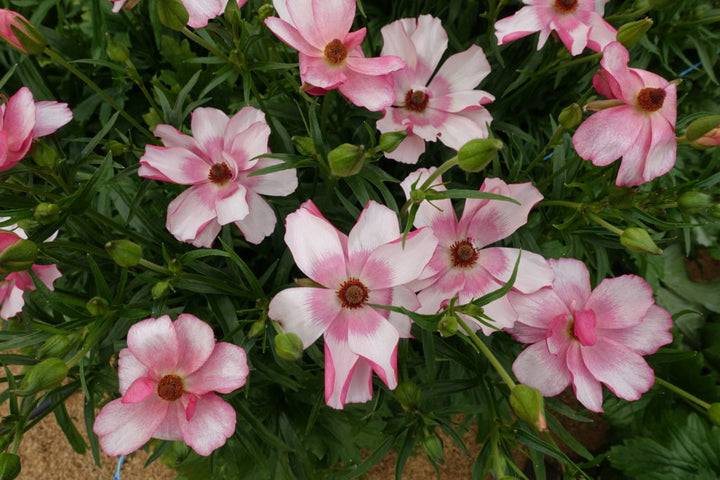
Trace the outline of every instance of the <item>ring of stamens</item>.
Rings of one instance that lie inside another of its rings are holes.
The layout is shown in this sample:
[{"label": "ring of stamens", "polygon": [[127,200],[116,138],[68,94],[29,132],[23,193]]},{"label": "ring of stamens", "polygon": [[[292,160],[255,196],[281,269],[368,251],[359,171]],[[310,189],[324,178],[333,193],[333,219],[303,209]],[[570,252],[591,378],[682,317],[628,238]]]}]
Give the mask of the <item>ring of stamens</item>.
[{"label": "ring of stamens", "polygon": [[564,13],[568,13],[572,12],[577,9],[578,4],[577,0],[555,0],[554,7],[559,11]]},{"label": "ring of stamens", "polygon": [[451,245],[450,250],[451,259],[453,266],[461,268],[466,268],[474,266],[479,256],[477,249],[473,245],[470,239],[467,239],[458,241]]},{"label": "ring of stamens", "polygon": [[232,177],[232,172],[229,166],[224,162],[220,162],[212,165],[208,174],[208,180],[215,184],[222,185],[228,182]]},{"label": "ring of stamens", "polygon": [[158,396],[164,400],[169,401],[175,401],[182,397],[184,390],[184,384],[182,378],[177,375],[169,374],[162,377],[158,383],[157,388]]},{"label": "ring of stamens", "polygon": [[340,39],[334,39],[326,45],[324,49],[324,55],[327,61],[334,65],[338,65],[344,61],[348,54],[347,49]]},{"label": "ring of stamens", "polygon": [[352,309],[357,309],[362,307],[367,302],[369,295],[369,290],[358,278],[351,278],[342,283],[336,294],[340,301],[343,308]]},{"label": "ring of stamens", "polygon": [[405,108],[409,110],[417,112],[421,112],[425,110],[428,104],[429,100],[429,95],[421,90],[414,90],[410,89],[406,94],[405,99]]},{"label": "ring of stamens", "polygon": [[637,97],[638,106],[643,110],[650,112],[654,112],[662,108],[666,95],[666,91],[661,88],[651,88],[647,87],[640,90]]}]

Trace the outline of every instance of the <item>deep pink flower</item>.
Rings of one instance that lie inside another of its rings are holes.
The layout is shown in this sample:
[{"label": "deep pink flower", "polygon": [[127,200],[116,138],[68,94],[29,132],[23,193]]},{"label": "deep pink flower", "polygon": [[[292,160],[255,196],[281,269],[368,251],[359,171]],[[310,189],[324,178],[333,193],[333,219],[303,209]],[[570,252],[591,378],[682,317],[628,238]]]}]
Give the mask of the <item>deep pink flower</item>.
[{"label": "deep pink flower", "polygon": [[605,46],[616,39],[616,30],[602,18],[605,5],[610,0],[523,0],[526,5],[513,15],[495,22],[496,35],[498,39],[498,46],[536,32],[540,32],[537,49],[542,48],[552,31],[556,32],[567,49],[574,55],[580,54],[586,46],[595,51],[601,52]]},{"label": "deep pink flower", "polygon": [[[452,298],[458,297],[457,305],[464,305],[499,288],[509,280],[521,250],[513,248],[497,247],[484,248],[489,245],[509,236],[526,223],[529,210],[543,198],[539,191],[529,183],[509,185],[499,179],[487,177],[479,191],[498,194],[518,200],[519,205],[507,201],[467,199],[459,222],[450,199],[433,200],[431,205],[426,201],[420,204],[414,223],[415,227],[430,227],[438,240],[438,245],[422,277],[426,279],[415,285],[422,290],[417,294],[422,306],[419,312],[436,313]],[[513,289],[525,293],[533,292],[552,283],[553,273],[544,258],[532,252],[523,251]],[[483,306],[484,313],[494,320],[493,328],[484,325],[465,315],[475,329],[481,328],[487,336],[498,329],[511,327],[517,316],[506,296]],[[418,169],[400,184],[408,197],[413,183],[422,184],[435,169]],[[434,190],[443,191],[442,179],[438,178]]]},{"label": "deep pink flower", "polygon": [[[188,26],[195,28],[205,27],[210,19],[212,19],[224,13],[229,0],[181,0],[189,15]],[[123,8],[130,9],[137,5],[140,0],[109,0],[114,2],[113,8],[113,12],[117,13]],[[242,7],[248,0],[237,0],[238,7]]]},{"label": "deep pink flower", "polygon": [[275,212],[259,194],[284,196],[293,192],[297,186],[296,170],[284,170],[263,175],[248,177],[252,172],[283,162],[268,158],[252,159],[269,152],[267,144],[270,131],[262,111],[251,107],[244,107],[231,118],[221,111],[213,108],[197,108],[192,115],[191,128],[193,136],[185,135],[169,125],[158,125],[153,133],[162,139],[164,147],[148,145],[140,161],[139,176],[185,185],[192,185],[169,204],[166,227],[178,240],[188,242],[199,247],[210,247],[223,225],[234,223],[243,233],[247,241],[257,244],[273,232],[276,221]]},{"label": "deep pink flower", "polygon": [[384,117],[377,122],[377,127],[381,132],[406,131],[408,135],[394,151],[384,155],[401,162],[414,164],[425,150],[425,141],[439,140],[449,147],[457,150],[469,140],[488,137],[487,127],[493,118],[482,105],[493,101],[494,97],[488,93],[474,88],[490,73],[490,66],[481,48],[475,45],[448,58],[433,77],[436,68],[447,46],[447,37],[440,20],[429,15],[423,15],[416,19],[409,18],[398,20],[382,28],[384,43],[382,55],[395,55],[406,61],[407,67],[392,74],[394,82],[394,105],[385,109]]},{"label": "deep pink flower", "polygon": [[555,280],[552,286],[530,295],[509,294],[511,302],[518,312],[519,318],[510,332],[518,341],[532,344],[522,351],[513,364],[513,371],[521,382],[538,389],[546,396],[556,396],[571,383],[578,399],[585,407],[593,411],[602,412],[602,382],[615,394],[625,400],[636,400],[654,384],[654,372],[641,356],[654,353],[659,347],[673,341],[669,332],[672,322],[670,313],[654,304],[652,288],[640,276],[628,275],[603,280],[595,290],[591,290],[588,270],[583,263],[574,259],[548,260],[555,273]]},{"label": "deep pink flower", "polygon": [[676,110],[676,85],[651,72],[628,67],[629,53],[619,42],[613,42],[605,48],[601,62],[602,69],[593,79],[594,88],[607,98],[616,100],[617,105],[596,112],[580,125],[573,137],[573,145],[580,156],[598,166],[605,166],[622,157],[616,184],[628,186],[642,184],[668,172],[675,165],[677,145],[675,134]]},{"label": "deep pink flower", "polygon": [[379,111],[393,103],[392,81],[387,74],[405,66],[404,62],[397,57],[389,56],[366,58],[360,46],[366,34],[366,28],[350,33],[356,9],[356,0],[274,0],[273,4],[279,16],[265,19],[265,24],[285,43],[298,51],[301,80],[313,88],[307,89],[308,93],[321,94],[336,88],[353,103],[373,111]]},{"label": "deep pink flower", "polygon": [[174,323],[167,314],[157,319],[149,318],[132,326],[128,332],[127,347],[120,351],[118,364],[119,388],[122,397],[106,404],[99,413],[92,429],[100,438],[100,444],[104,452],[112,456],[124,455],[139,449],[151,438],[184,441],[199,454],[206,456],[223,445],[235,430],[236,416],[234,408],[213,392],[227,394],[243,386],[249,371],[244,350],[240,347],[226,342],[216,343],[211,327],[193,315],[181,314]]},{"label": "deep pink flower", "polygon": [[[24,54],[37,54],[41,52],[46,44],[46,40],[34,26],[22,15],[13,11],[4,9],[0,9],[0,37],[6,41],[14,48]],[[18,37],[18,34],[24,37],[22,42]]]},{"label": "deep pink flower", "polygon": [[20,161],[28,152],[34,139],[53,133],[72,119],[72,113],[65,103],[50,101],[35,102],[31,91],[26,87],[22,87],[14,95],[0,103],[0,171],[8,170]]},{"label": "deep pink flower", "polygon": [[404,315],[367,306],[371,304],[402,306],[414,311],[419,305],[415,293],[405,285],[416,279],[429,260],[437,242],[429,229],[416,230],[408,235],[403,248],[396,214],[388,208],[372,201],[367,204],[356,224],[347,236],[336,229],[326,220],[311,201],[307,201],[298,210],[287,217],[285,240],[298,266],[309,278],[318,283],[319,287],[289,288],[278,293],[271,301],[268,314],[273,319],[280,322],[285,330],[298,335],[307,349],[321,334],[325,342],[325,400],[330,407],[341,409],[345,403],[360,403],[372,399],[372,370],[391,390],[397,386],[396,360],[398,339],[410,337],[410,320]]}]

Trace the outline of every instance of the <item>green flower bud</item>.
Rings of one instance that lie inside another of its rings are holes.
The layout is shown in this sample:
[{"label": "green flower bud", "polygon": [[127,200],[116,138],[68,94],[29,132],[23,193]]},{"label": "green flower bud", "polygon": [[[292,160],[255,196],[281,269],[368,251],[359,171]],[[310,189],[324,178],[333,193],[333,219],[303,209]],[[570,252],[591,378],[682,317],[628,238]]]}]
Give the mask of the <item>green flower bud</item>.
[{"label": "green flower bud", "polygon": [[51,357],[62,358],[71,351],[74,345],[74,342],[69,335],[58,334],[49,338],[42,346],[37,353],[38,358],[44,358]]},{"label": "green flower bud", "polygon": [[8,273],[26,270],[32,266],[37,258],[38,252],[37,246],[34,242],[17,237],[17,241],[0,252],[0,272]]},{"label": "green flower bud", "polygon": [[456,316],[447,314],[442,316],[438,324],[438,329],[443,337],[449,337],[454,335],[458,330],[458,320]]},{"label": "green flower bud", "polygon": [[300,337],[296,334],[287,332],[282,334],[277,335],[274,340],[275,344],[276,352],[278,356],[286,360],[292,361],[296,361],[302,358],[304,348]]},{"label": "green flower bud", "polygon": [[67,375],[68,371],[68,367],[65,362],[58,358],[48,358],[36,364],[29,369],[25,375],[21,384],[21,389],[17,394],[23,396],[32,395],[41,391],[50,389],[58,386]]},{"label": "green flower bud", "polygon": [[685,136],[688,141],[693,142],[699,139],[715,129],[715,128],[720,127],[720,115],[711,115],[709,116],[702,117],[695,120],[689,124],[685,132]]},{"label": "green flower bud", "polygon": [[179,31],[184,29],[189,19],[189,13],[181,1],[182,0],[157,0],[156,2],[158,15],[161,23],[171,29]]},{"label": "green flower bud", "polygon": [[42,141],[36,141],[32,149],[32,155],[33,159],[38,166],[53,169],[59,164],[59,157],[57,152],[51,147]]},{"label": "green flower bud", "polygon": [[677,199],[678,207],[682,212],[690,214],[698,212],[713,206],[713,197],[709,194],[697,191],[689,191],[684,193]]},{"label": "green flower bud", "polygon": [[182,272],[182,264],[177,259],[173,259],[168,262],[168,269],[172,274],[176,275]]},{"label": "green flower bud", "polygon": [[262,320],[259,320],[252,323],[251,327],[248,333],[248,338],[255,338],[261,336],[265,332],[265,328],[266,322]]},{"label": "green flower bud", "polygon": [[142,257],[142,248],[133,242],[128,240],[113,240],[105,243],[105,249],[113,260],[121,267],[129,267],[137,265],[140,261]]},{"label": "green flower bud", "polygon": [[441,439],[437,435],[431,434],[426,436],[423,440],[423,449],[426,454],[431,461],[436,462],[443,462],[443,444]]},{"label": "green flower bud", "polygon": [[513,410],[517,416],[535,427],[537,430],[542,431],[547,429],[546,420],[544,410],[544,402],[542,394],[538,389],[522,384],[517,384],[512,390],[510,397],[510,403]]},{"label": "green flower bud", "polygon": [[309,137],[305,136],[292,136],[291,140],[297,151],[300,155],[311,157],[317,154],[313,140]]},{"label": "green flower bud", "polygon": [[166,296],[172,289],[171,284],[167,281],[158,281],[153,286],[151,290],[152,299],[157,300]]},{"label": "green flower bud", "polygon": [[617,32],[617,39],[624,47],[628,48],[638,43],[645,35],[653,25],[653,22],[650,18],[646,17],[643,19],[626,23],[619,28]]},{"label": "green flower bud", "polygon": [[9,43],[12,48],[24,54],[35,55],[42,53],[47,43],[45,38],[25,17],[18,13],[10,10],[4,10],[3,28],[0,36]]},{"label": "green flower bud", "polygon": [[394,151],[407,136],[407,132],[403,131],[398,131],[396,132],[387,132],[380,135],[379,144],[380,149],[385,152],[390,153]]},{"label": "green flower bud", "polygon": [[410,193],[410,199],[413,204],[419,204],[423,202],[427,197],[427,195],[425,191],[417,189],[413,189]]},{"label": "green flower bud", "polygon": [[128,145],[115,140],[109,140],[104,146],[104,150],[111,153],[114,157],[119,156],[126,152],[130,150]]},{"label": "green flower bud", "polygon": [[407,411],[415,410],[419,405],[421,398],[421,392],[420,388],[416,383],[409,381],[405,381],[400,383],[395,390],[395,394],[396,398],[406,412]]},{"label": "green flower bud", "polygon": [[569,130],[574,128],[581,123],[583,114],[582,109],[577,103],[573,103],[562,110],[558,116],[558,120],[560,124],[564,129]]},{"label": "green flower bud", "polygon": [[365,160],[365,155],[366,151],[364,147],[351,144],[345,143],[329,152],[328,157],[329,164],[333,175],[340,177],[347,177],[355,175],[363,168]]},{"label": "green flower bud", "polygon": [[716,204],[711,207],[709,212],[711,216],[715,217],[720,219],[720,204]]},{"label": "green flower bud", "polygon": [[123,63],[127,62],[130,58],[130,53],[128,48],[123,44],[117,41],[108,33],[106,33],[107,43],[106,52],[109,58],[113,61]]},{"label": "green flower bud", "polygon": [[86,304],[86,308],[91,315],[96,316],[103,316],[108,312],[109,308],[109,304],[107,300],[101,297],[96,296],[90,299]]},{"label": "green flower bud", "polygon": [[467,172],[474,173],[482,171],[492,160],[496,155],[499,150],[503,148],[503,143],[499,139],[491,138],[486,139],[475,139],[468,142],[459,149],[458,154],[458,164],[461,169]]},{"label": "green flower bud", "polygon": [[21,470],[20,456],[6,452],[5,452],[0,454],[0,480],[13,480],[20,474]]},{"label": "green flower bud", "polygon": [[259,19],[262,23],[265,19],[276,14],[272,4],[270,4],[266,3],[266,4],[261,5],[259,9],[258,10],[258,15]]},{"label": "green flower bud", "polygon": [[654,242],[647,231],[641,228],[635,227],[631,227],[624,230],[620,237],[621,244],[631,251],[641,253],[648,253],[656,255],[662,254],[663,252]]},{"label": "green flower bud", "polygon": [[49,203],[41,203],[36,206],[34,213],[34,217],[38,223],[44,225],[49,224],[55,222],[59,219],[60,208],[57,204]]},{"label": "green flower bud", "polygon": [[461,312],[473,317],[477,318],[481,317],[484,313],[484,309],[482,307],[472,303],[465,305],[458,308]]},{"label": "green flower bud", "polygon": [[720,427],[720,403],[715,402],[711,404],[707,411],[708,416],[711,422],[716,425]]}]

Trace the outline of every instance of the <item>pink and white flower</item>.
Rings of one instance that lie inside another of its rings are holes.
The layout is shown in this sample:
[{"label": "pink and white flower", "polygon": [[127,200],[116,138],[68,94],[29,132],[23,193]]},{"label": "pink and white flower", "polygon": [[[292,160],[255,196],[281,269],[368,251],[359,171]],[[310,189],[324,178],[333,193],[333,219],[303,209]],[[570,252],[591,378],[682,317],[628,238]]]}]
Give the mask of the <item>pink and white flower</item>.
[{"label": "pink and white flower", "polygon": [[279,160],[255,157],[269,152],[267,143],[270,131],[262,111],[252,107],[244,107],[231,118],[221,111],[213,108],[197,108],[192,115],[191,128],[193,136],[185,135],[169,125],[158,125],[153,133],[165,143],[163,147],[148,145],[140,161],[139,176],[191,186],[168,205],[166,227],[177,239],[201,247],[210,247],[223,225],[234,223],[242,232],[248,242],[257,244],[273,232],[276,222],[275,212],[260,195],[284,196],[293,192],[297,186],[296,170],[285,170],[249,177],[251,173],[263,168],[283,163]]},{"label": "pink and white flower", "polygon": [[416,19],[410,18],[398,20],[382,28],[384,43],[382,55],[395,55],[406,61],[407,67],[392,74],[394,82],[394,105],[385,109],[383,118],[376,123],[380,132],[407,131],[407,136],[394,151],[384,155],[401,162],[414,164],[425,150],[425,142],[439,140],[456,151],[467,142],[476,138],[487,138],[489,124],[492,118],[483,105],[493,101],[494,97],[488,93],[474,88],[490,73],[490,66],[481,48],[475,45],[462,52],[449,57],[435,75],[433,75],[447,46],[447,35],[440,20],[429,15],[423,15]]},{"label": "pink and white flower", "polygon": [[393,103],[393,86],[388,74],[405,66],[404,62],[397,57],[389,56],[366,58],[360,45],[366,34],[365,28],[350,33],[356,10],[356,0],[274,0],[273,4],[279,16],[265,19],[265,24],[285,43],[298,51],[301,80],[312,88],[306,88],[307,93],[321,95],[336,88],[354,104],[375,111],[379,111]]},{"label": "pink and white flower", "polygon": [[72,113],[66,104],[53,101],[47,101],[35,102],[31,92],[27,87],[23,87],[8,99],[2,98],[0,105],[0,171],[8,170],[19,162],[28,152],[34,139],[48,135],[53,133],[72,119]]},{"label": "pink and white flower", "polygon": [[244,350],[240,347],[226,342],[216,343],[212,327],[191,314],[181,314],[173,323],[168,315],[156,319],[148,318],[132,326],[128,332],[127,347],[120,351],[118,372],[121,397],[106,404],[99,413],[92,429],[100,438],[100,447],[110,456],[126,455],[140,448],[151,438],[184,441],[199,454],[206,456],[223,445],[235,431],[236,415],[234,408],[219,397],[215,392],[227,394],[243,386],[249,371]]},{"label": "pink and white flower", "polygon": [[39,54],[44,48],[46,44],[46,40],[38,30],[22,15],[12,10],[0,9],[0,37],[6,41],[15,49],[24,54]]},{"label": "pink and white flower", "polygon": [[[229,0],[182,0],[183,5],[188,12],[189,16],[187,25],[194,28],[201,28],[206,26],[209,20],[214,18],[224,13]],[[138,4],[140,0],[109,0],[114,2],[113,8],[113,12],[118,13],[122,8],[131,9]],[[238,8],[242,7],[248,0],[237,0]]]},{"label": "pink and white flower", "polygon": [[640,276],[628,275],[604,280],[592,291],[588,271],[583,262],[573,259],[548,260],[556,276],[553,286],[529,295],[508,294],[520,317],[510,332],[518,341],[531,344],[518,356],[513,365],[513,371],[521,382],[538,389],[546,396],[558,395],[571,383],[578,399],[585,407],[593,411],[602,412],[602,382],[618,397],[628,400],[636,400],[654,384],[654,373],[642,356],[654,353],[659,347],[673,341],[669,329],[673,326],[669,312],[654,304],[652,288]]},{"label": "pink and white flower", "polygon": [[617,31],[602,18],[605,5],[609,0],[523,0],[525,6],[512,16],[501,19],[494,24],[499,46],[539,31],[538,51],[546,42],[552,31],[556,32],[567,49],[574,55],[580,54],[586,46],[594,51],[601,52],[606,45],[615,40]]},{"label": "pink and white flower", "polygon": [[573,136],[573,145],[580,156],[598,166],[605,166],[622,157],[616,184],[629,186],[642,184],[668,172],[675,165],[677,146],[675,131],[677,100],[676,85],[651,72],[628,67],[629,53],[619,42],[613,42],[605,48],[601,62],[602,69],[593,79],[593,85],[598,92],[614,102],[602,101],[614,105],[596,112],[581,124]]},{"label": "pink and white flower", "polygon": [[[422,290],[417,294],[421,304],[419,312],[433,314],[444,308],[450,299],[458,297],[457,305],[464,305],[503,286],[509,280],[518,257],[521,253],[520,249],[487,246],[509,236],[526,223],[530,209],[543,198],[539,191],[529,183],[509,185],[499,179],[487,177],[479,191],[498,194],[519,201],[519,205],[507,201],[483,199],[467,199],[460,221],[456,216],[452,203],[449,199],[432,200],[432,205],[425,200],[420,204],[414,222],[415,227],[429,227],[438,239],[438,245],[422,276],[423,280],[415,285]],[[537,254],[523,250],[513,290],[524,294],[532,293],[552,283],[553,274],[545,259]],[[486,336],[498,329],[511,327],[518,316],[505,296],[483,306],[484,313],[494,321],[493,328],[464,315],[474,329],[480,328]],[[400,184],[409,198],[413,183],[422,184],[435,169],[417,169]],[[434,191],[445,191],[442,180],[438,177]]]},{"label": "pink and white flower", "polygon": [[325,361],[325,400],[330,407],[341,409],[345,403],[360,403],[372,399],[372,370],[391,390],[397,386],[397,347],[399,338],[409,338],[411,323],[407,316],[369,306],[369,304],[402,306],[414,311],[419,305],[415,293],[406,284],[416,279],[429,260],[437,242],[429,229],[418,230],[409,234],[403,246],[396,214],[388,208],[372,201],[367,204],[356,224],[347,236],[336,229],[322,215],[311,201],[307,201],[298,210],[287,217],[285,240],[300,270],[317,283],[318,287],[289,288],[278,293],[270,302],[268,315],[273,319],[280,322],[285,330],[298,335],[307,349],[320,335],[324,335]]}]

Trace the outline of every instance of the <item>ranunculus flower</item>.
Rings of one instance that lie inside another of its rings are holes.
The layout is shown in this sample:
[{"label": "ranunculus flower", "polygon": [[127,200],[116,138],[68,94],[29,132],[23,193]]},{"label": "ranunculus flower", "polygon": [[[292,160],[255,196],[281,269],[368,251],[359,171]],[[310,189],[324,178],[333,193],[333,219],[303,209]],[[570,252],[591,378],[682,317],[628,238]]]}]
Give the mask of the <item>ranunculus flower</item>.
[{"label": "ranunculus flower", "polygon": [[347,236],[336,229],[322,215],[311,201],[306,201],[298,210],[287,217],[285,240],[299,268],[320,286],[285,289],[277,294],[269,305],[269,317],[280,322],[285,330],[298,335],[307,349],[320,335],[324,335],[325,353],[325,399],[329,406],[340,409],[347,403],[360,403],[372,399],[372,370],[391,390],[397,386],[397,346],[400,337],[409,338],[411,322],[407,316],[369,306],[369,304],[402,306],[414,311],[419,305],[415,293],[405,285],[416,279],[429,260],[437,242],[429,228],[410,232],[403,246],[396,214],[388,208],[372,201],[367,204],[356,224]]},{"label": "ranunculus flower", "polygon": [[518,356],[513,365],[513,371],[521,382],[538,389],[546,396],[558,395],[571,383],[578,399],[585,407],[593,411],[602,412],[602,383],[609,387],[614,394],[626,400],[636,400],[654,384],[654,372],[641,356],[654,353],[659,347],[673,341],[670,332],[672,321],[669,312],[654,304],[652,288],[640,276],[628,275],[603,280],[595,289],[591,290],[589,272],[583,262],[574,259],[562,258],[548,260],[555,273],[555,280],[552,286],[530,295],[508,294],[520,317],[510,332],[518,341],[531,344]]},{"label": "ranunculus flower", "polygon": [[267,144],[270,131],[262,111],[252,107],[245,107],[230,118],[220,110],[212,108],[197,108],[192,115],[191,128],[193,136],[185,135],[169,125],[158,125],[153,133],[162,139],[164,147],[149,145],[140,160],[139,176],[191,186],[168,205],[166,228],[179,240],[190,243],[198,247],[210,247],[223,225],[234,223],[242,232],[248,242],[257,244],[273,232],[276,222],[275,212],[259,194],[284,196],[293,192],[297,186],[296,170],[285,170],[251,177],[247,176],[257,170],[283,162],[268,158],[252,159],[269,152]]},{"label": "ranunculus flower", "polygon": [[[479,191],[493,193],[516,199],[520,205],[500,200],[467,199],[459,222],[450,199],[433,200],[432,205],[426,201],[420,204],[414,222],[415,227],[429,227],[438,239],[438,245],[422,276],[423,280],[415,285],[422,290],[417,294],[422,306],[419,311],[425,313],[437,313],[451,298],[458,297],[457,305],[465,305],[501,287],[508,281],[520,253],[520,249],[488,246],[510,235],[527,222],[527,217],[531,208],[543,198],[540,192],[529,183],[509,185],[499,179],[487,177]],[[525,293],[531,293],[551,284],[553,277],[552,271],[543,257],[531,252],[523,251],[513,289]],[[506,296],[483,306],[484,313],[494,320],[493,329],[467,316],[463,315],[474,329],[480,328],[487,336],[498,329],[511,327],[517,316]],[[410,175],[400,184],[408,197],[413,183],[422,184],[435,169],[419,169]],[[443,191],[442,179],[438,178],[434,190]]]},{"label": "ranunculus flower", "polygon": [[490,66],[481,48],[475,45],[448,58],[433,77],[436,68],[447,46],[447,35],[440,20],[429,15],[423,15],[416,19],[409,18],[398,20],[381,28],[384,42],[382,55],[395,55],[406,61],[407,67],[392,74],[394,82],[394,105],[385,109],[384,117],[377,122],[377,127],[381,132],[406,131],[407,136],[394,151],[384,155],[401,162],[414,164],[425,150],[425,142],[439,140],[449,147],[457,150],[468,141],[477,138],[488,138],[487,126],[493,119],[482,105],[493,101],[494,97],[488,93],[474,88],[490,73]]},{"label": "ranunculus flower", "polygon": [[350,33],[356,9],[356,0],[339,0],[331,2],[324,0],[274,0],[273,4],[279,16],[265,18],[265,24],[285,43],[298,51],[301,80],[311,86],[306,92],[313,94],[322,94],[336,88],[353,103],[373,111],[379,111],[392,104],[394,100],[392,81],[387,75],[405,66],[404,62],[397,57],[389,56],[366,58],[360,46],[366,34],[366,28]]},{"label": "ranunculus flower", "polygon": [[234,408],[219,397],[215,392],[227,394],[243,386],[249,371],[244,350],[240,347],[226,342],[216,343],[212,327],[191,314],[181,314],[173,323],[168,315],[156,319],[149,318],[131,326],[127,336],[127,348],[120,350],[118,366],[119,388],[122,397],[106,404],[96,417],[93,430],[100,438],[100,445],[105,453],[112,456],[125,455],[140,448],[151,438],[184,441],[199,454],[206,456],[223,445],[235,430],[236,416]]},{"label": "ranunculus flower", "polygon": [[676,109],[676,85],[651,72],[628,67],[629,53],[619,42],[613,42],[603,50],[602,69],[593,79],[594,89],[609,99],[616,100],[615,105],[596,112],[581,124],[573,136],[573,145],[580,156],[598,166],[605,166],[622,157],[616,184],[630,186],[644,183],[668,172],[674,165],[676,159],[677,141],[675,135]]},{"label": "ranunculus flower", "polygon": [[705,147],[720,146],[720,126],[718,126],[703,135],[699,138],[690,143],[697,147]]},{"label": "ranunculus flower", "polygon": [[574,55],[580,54],[586,46],[595,51],[601,52],[605,46],[616,39],[616,30],[603,19],[604,5],[610,0],[523,0],[526,5],[513,15],[495,22],[496,35],[498,39],[498,46],[536,32],[540,32],[537,49],[542,48],[552,31],[556,32],[567,49]]},{"label": "ranunculus flower", "polygon": [[44,48],[46,44],[46,40],[38,30],[22,15],[13,11],[4,9],[0,9],[0,37],[6,41],[14,48],[24,54],[39,54]]},{"label": "ranunculus flower", "polygon": [[26,87],[22,87],[13,95],[0,104],[0,171],[8,170],[20,161],[28,152],[34,139],[53,133],[72,119],[72,113],[65,103],[50,101],[35,102],[31,91]]},{"label": "ranunculus flower", "polygon": [[[195,28],[205,27],[210,19],[217,17],[225,11],[228,0],[181,0],[189,15],[188,26]],[[113,8],[113,12],[117,13],[123,8],[130,9],[137,5],[140,0],[109,0],[114,2]],[[242,7],[248,0],[237,0],[238,7]]]}]

